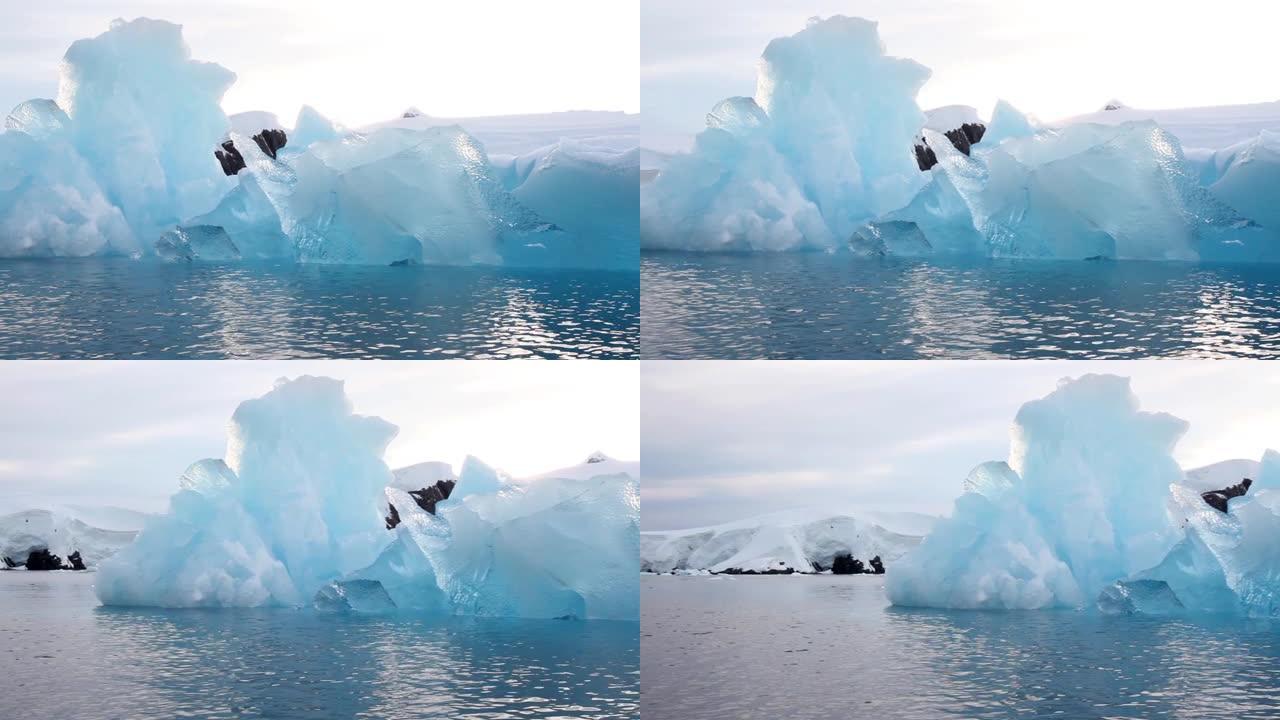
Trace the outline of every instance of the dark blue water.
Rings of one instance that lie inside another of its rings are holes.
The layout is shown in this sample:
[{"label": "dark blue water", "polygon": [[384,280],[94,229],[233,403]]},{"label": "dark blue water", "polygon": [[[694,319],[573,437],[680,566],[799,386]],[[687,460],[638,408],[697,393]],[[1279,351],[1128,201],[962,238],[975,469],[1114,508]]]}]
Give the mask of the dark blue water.
[{"label": "dark blue water", "polygon": [[430,358],[635,358],[639,353],[639,277],[632,272],[487,268],[279,265],[141,262],[117,258],[0,261],[0,358],[273,358],[328,357],[417,359]]},{"label": "dark blue water", "polygon": [[213,718],[325,718],[637,718],[639,693],[637,623],[324,615],[301,610],[131,610],[99,608],[91,588],[93,573],[33,573],[0,571],[0,718],[54,720]]},{"label": "dark blue water", "polygon": [[641,673],[644,681],[640,715],[646,720],[774,719],[917,720],[944,718],[1064,718],[1075,720],[1099,718],[1231,720],[1280,717],[1280,623],[1213,617],[1197,621],[1106,616],[1072,611],[986,612],[890,608],[879,576],[826,576],[750,577],[642,577]]},{"label": "dark blue water", "polygon": [[873,260],[842,254],[801,253],[733,255],[645,253],[642,258],[642,358],[910,359],[915,358],[1072,358],[1221,357],[1280,358],[1280,265],[1214,265],[1156,262],[1022,261],[977,260],[951,263],[897,259]]}]

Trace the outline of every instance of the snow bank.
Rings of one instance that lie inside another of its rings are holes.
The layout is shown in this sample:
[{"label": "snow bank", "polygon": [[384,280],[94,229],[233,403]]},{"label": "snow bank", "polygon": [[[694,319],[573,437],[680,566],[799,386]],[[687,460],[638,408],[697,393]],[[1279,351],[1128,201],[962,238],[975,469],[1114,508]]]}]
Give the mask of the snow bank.
[{"label": "snow bank", "polygon": [[472,457],[464,464],[452,492],[428,511],[409,492],[456,479],[448,465],[427,462],[391,473],[381,457],[397,428],[380,419],[355,415],[339,380],[303,377],[281,382],[263,397],[242,403],[233,416],[225,460],[202,460],[186,471],[166,513],[150,520],[134,542],[102,565],[95,590],[104,604],[176,607],[271,606],[314,606],[323,610],[384,611],[399,609],[478,615],[637,619],[638,490],[635,466],[604,459],[525,482],[515,482]]},{"label": "snow bank", "polygon": [[934,521],[933,517],[907,513],[863,512],[853,515],[813,509],[770,514],[715,526],[674,531],[648,531],[641,533],[640,558],[642,571],[658,573],[691,570],[723,571],[730,569],[757,571],[792,569],[799,572],[814,572],[815,563],[829,569],[836,555],[846,553],[865,562],[878,555],[890,567],[919,542]]}]

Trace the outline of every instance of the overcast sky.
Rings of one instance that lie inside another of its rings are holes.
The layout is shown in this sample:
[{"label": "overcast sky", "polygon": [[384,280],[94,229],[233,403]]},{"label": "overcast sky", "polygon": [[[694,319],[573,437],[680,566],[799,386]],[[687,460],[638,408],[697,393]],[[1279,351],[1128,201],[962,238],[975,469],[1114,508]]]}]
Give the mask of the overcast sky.
[{"label": "overcast sky", "polygon": [[267,393],[277,378],[311,374],[342,378],[357,413],[378,416],[399,426],[401,432],[388,448],[387,461],[393,468],[429,460],[449,461],[457,470],[467,453],[520,477],[580,463],[596,449],[623,460],[636,460],[639,452],[638,363],[602,361],[536,362],[432,361],[431,362],[329,361],[134,361],[0,361],[0,513],[58,504],[112,505],[147,511],[162,510],[182,471],[196,459],[224,457],[227,424],[240,401]]},{"label": "overcast sky", "polygon": [[1104,371],[1128,376],[1144,410],[1169,412],[1191,423],[1174,456],[1188,469],[1232,458],[1259,459],[1267,447],[1280,448],[1280,363],[1237,361],[1145,361],[1129,362],[1067,361],[643,362],[642,379],[642,527],[650,531],[710,525],[786,508],[820,506],[833,509],[872,508],[946,514],[970,470],[982,461],[1007,459],[1012,421],[1022,403],[1051,393],[1061,377]]},{"label": "overcast sky", "polygon": [[999,97],[1048,121],[1098,110],[1115,97],[1133,107],[1154,109],[1280,100],[1280,86],[1269,79],[1271,69],[1280,67],[1280,44],[1274,41],[1280,5],[1256,0],[1219,0],[1209,3],[1180,0],[1075,0],[1071,2],[1000,0],[642,0],[641,74],[646,146],[667,151],[702,128],[706,112],[722,97],[754,94],[756,61],[771,38],[798,33],[808,17],[841,14],[877,20],[889,54],[915,59],[934,70],[919,99],[925,109],[954,103],[976,106],[985,118]]},{"label": "overcast sky", "polygon": [[104,33],[113,18],[151,17],[181,23],[195,59],[218,62],[240,76],[223,103],[227,113],[268,109],[289,125],[304,102],[346,125],[359,125],[396,117],[411,104],[432,115],[451,117],[573,110],[639,110],[637,72],[639,51],[638,0],[538,0],[469,0],[462,2],[291,0],[6,0],[0,3],[0,113],[32,97],[56,97],[58,64],[71,41]]}]

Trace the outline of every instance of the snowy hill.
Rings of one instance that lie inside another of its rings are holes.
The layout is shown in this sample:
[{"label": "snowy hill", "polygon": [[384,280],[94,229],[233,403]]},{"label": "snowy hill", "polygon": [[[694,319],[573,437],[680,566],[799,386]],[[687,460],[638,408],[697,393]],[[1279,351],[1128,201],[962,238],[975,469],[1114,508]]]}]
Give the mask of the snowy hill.
[{"label": "snowy hill", "polygon": [[935,517],[914,513],[860,512],[856,514],[835,514],[818,508],[774,513],[715,526],[675,531],[641,532],[641,571],[668,572],[679,569],[721,571],[732,569],[761,571],[793,569],[800,572],[812,572],[815,563],[829,568],[836,554],[849,553],[865,562],[878,554],[888,567],[919,543],[932,526]]},{"label": "snowy hill", "polygon": [[1200,492],[1222,489],[1236,484],[1245,478],[1258,479],[1260,468],[1260,461],[1245,459],[1233,459],[1186,471],[1185,485]]},{"label": "snowy hill", "polygon": [[490,156],[521,155],[566,139],[623,153],[639,146],[640,123],[638,114],[602,111],[571,111],[552,113],[465,118],[445,118],[422,114],[412,117],[402,117],[360,128],[364,131],[387,127],[394,127],[420,130],[436,126],[459,125],[481,142]]},{"label": "snowy hill", "polygon": [[[109,529],[93,526],[75,517],[42,509],[35,509],[0,516],[0,556],[11,558],[17,562],[24,562],[30,552],[44,548],[66,560],[71,553],[78,551],[87,567],[92,568],[132,541],[136,534],[136,529]],[[130,511],[116,509],[116,517],[125,517]],[[99,515],[107,516],[105,511]]]},{"label": "snowy hill", "polygon": [[1219,149],[1256,137],[1263,130],[1280,131],[1280,101],[1253,104],[1191,108],[1146,110],[1128,107],[1100,111],[1065,119],[1052,125],[1063,126],[1084,123],[1112,125],[1141,120],[1153,120],[1177,137],[1184,148]]}]

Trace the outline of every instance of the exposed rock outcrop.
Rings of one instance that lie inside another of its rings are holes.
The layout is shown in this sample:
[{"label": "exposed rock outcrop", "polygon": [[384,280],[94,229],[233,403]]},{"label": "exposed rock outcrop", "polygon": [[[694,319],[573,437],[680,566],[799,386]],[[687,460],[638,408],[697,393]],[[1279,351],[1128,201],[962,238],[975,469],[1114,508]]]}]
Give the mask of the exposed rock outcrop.
[{"label": "exposed rock outcrop", "polygon": [[448,498],[456,485],[455,480],[439,480],[435,484],[419,490],[409,491],[408,493],[422,509],[434,515],[437,503]]},{"label": "exposed rock outcrop", "polygon": [[[436,510],[436,505],[443,500],[448,499],[456,485],[456,481],[444,479],[422,489],[407,491],[420,508],[434,515]],[[395,506],[389,504],[389,514],[384,519],[388,530],[394,529],[402,522],[399,512]]]},{"label": "exposed rock outcrop", "polygon": [[53,570],[70,569],[70,566],[65,566],[59,556],[51,553],[48,549],[38,549],[30,552],[26,562],[26,568],[30,571],[44,571]]},{"label": "exposed rock outcrop", "polygon": [[[244,158],[231,139],[221,143],[221,149],[214,152],[226,176],[233,176],[246,167]],[[280,149],[287,145],[287,135],[283,130],[275,129],[264,129],[259,133],[251,137],[263,153],[274,159]]]},{"label": "exposed rock outcrop", "polygon": [[[86,567],[79,551],[75,551],[68,556],[67,560],[69,564],[69,569],[76,570],[85,570]],[[64,569],[68,569],[68,566],[64,566]]]},{"label": "exposed rock outcrop", "polygon": [[1210,506],[1224,513],[1228,513],[1228,500],[1245,495],[1251,486],[1253,481],[1249,478],[1245,478],[1239,483],[1220,490],[1209,491],[1201,494],[1202,499]]},{"label": "exposed rock outcrop", "polygon": [[[986,126],[980,123],[965,123],[958,128],[946,131],[944,134],[955,148],[967,156],[971,154],[972,146],[978,144],[986,133]],[[920,138],[920,142],[913,147],[918,166],[922,172],[929,170],[937,164],[937,157],[935,152],[928,144],[927,140]]]},{"label": "exposed rock outcrop", "polygon": [[875,556],[869,561],[870,567],[869,572],[873,574],[884,574],[885,570],[881,559],[879,556]]}]

